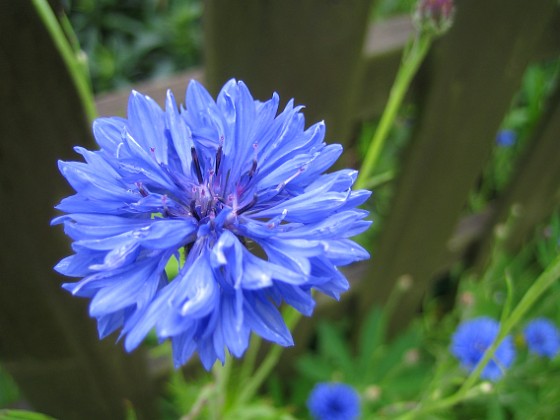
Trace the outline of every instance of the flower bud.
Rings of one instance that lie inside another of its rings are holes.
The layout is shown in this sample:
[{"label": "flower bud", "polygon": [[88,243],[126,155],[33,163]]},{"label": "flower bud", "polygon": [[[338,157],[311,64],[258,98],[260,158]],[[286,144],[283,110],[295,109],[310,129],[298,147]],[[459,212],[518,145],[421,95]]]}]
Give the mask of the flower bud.
[{"label": "flower bud", "polygon": [[419,27],[423,31],[428,31],[432,32],[436,35],[440,35],[447,31],[451,26],[455,9],[453,0],[419,0],[415,15],[415,19]]}]

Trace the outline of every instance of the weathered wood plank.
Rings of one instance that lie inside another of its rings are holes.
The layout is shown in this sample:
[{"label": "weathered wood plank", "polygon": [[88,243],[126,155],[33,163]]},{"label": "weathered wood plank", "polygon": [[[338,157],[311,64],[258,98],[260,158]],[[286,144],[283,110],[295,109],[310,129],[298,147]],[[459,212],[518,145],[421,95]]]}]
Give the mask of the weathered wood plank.
[{"label": "weathered wood plank", "polygon": [[87,315],[86,301],[73,298],[59,288],[63,280],[52,268],[58,260],[70,252],[70,247],[60,228],[53,228],[48,225],[55,212],[52,206],[71,191],[57,169],[57,158],[76,159],[71,146],[91,144],[90,124],[64,64],[48,33],[29,0],[0,2],[0,230],[0,361],[15,379],[26,399],[35,409],[62,419],[117,419],[125,417],[125,399],[131,400],[141,416],[154,418],[150,386],[141,352],[128,357],[111,339],[99,342],[93,321]]},{"label": "weathered wood plank", "polygon": [[155,80],[137,84],[130,89],[100,95],[96,97],[96,106],[99,116],[126,116],[127,105],[131,90],[132,89],[136,90],[150,97],[163,107],[165,103],[165,96],[168,89],[172,90],[176,98],[179,103],[184,103],[184,95],[189,82],[194,79],[203,83],[203,73],[202,69],[196,68],[168,78]]},{"label": "weathered wood plank", "polygon": [[349,138],[353,110],[352,106],[358,68],[372,0],[327,1],[321,0],[208,0],[205,4],[204,24],[205,30],[205,80],[214,94],[228,79],[234,77],[245,81],[257,98],[269,98],[274,91],[278,92],[284,102],[293,97],[297,103],[306,105],[306,120],[312,122],[325,119],[327,126],[327,135],[329,139],[342,143]]},{"label": "weathered wood plank", "polygon": [[357,291],[363,313],[373,304],[384,302],[398,279],[405,274],[413,279],[413,287],[403,296],[398,315],[393,321],[393,327],[398,328],[408,323],[418,309],[422,300],[432,284],[432,275],[439,266],[449,239],[464,207],[469,192],[487,160],[498,128],[514,94],[518,88],[523,74],[556,8],[554,0],[540,0],[532,3],[530,9],[523,0],[497,0],[492,2],[472,1],[458,2],[456,22],[431,55],[422,79],[425,90],[418,106],[421,112],[414,137],[403,160],[390,213],[385,222],[379,242],[375,244],[370,275],[361,284]]}]

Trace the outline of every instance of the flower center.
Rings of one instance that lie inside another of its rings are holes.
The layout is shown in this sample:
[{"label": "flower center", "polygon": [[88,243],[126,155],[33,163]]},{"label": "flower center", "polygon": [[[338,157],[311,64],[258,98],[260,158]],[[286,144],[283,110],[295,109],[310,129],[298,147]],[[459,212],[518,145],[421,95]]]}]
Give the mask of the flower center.
[{"label": "flower center", "polygon": [[198,183],[199,184],[192,187],[192,196],[189,206],[191,215],[201,222],[206,222],[215,218],[227,203],[220,195],[220,186],[216,179],[221,164],[222,154],[222,147],[219,146],[216,153],[215,160],[215,164],[213,170],[208,171],[206,178],[204,176],[198,154],[194,147],[191,148],[191,156]]}]

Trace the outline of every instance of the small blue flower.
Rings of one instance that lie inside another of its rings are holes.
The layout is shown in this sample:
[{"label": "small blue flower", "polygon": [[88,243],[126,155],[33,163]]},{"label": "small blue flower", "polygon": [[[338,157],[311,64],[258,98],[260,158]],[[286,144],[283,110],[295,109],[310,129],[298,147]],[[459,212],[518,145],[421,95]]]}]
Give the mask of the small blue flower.
[{"label": "small blue flower", "polygon": [[[134,350],[153,327],[160,340],[171,339],[176,367],[182,365],[196,350],[208,370],[217,359],[225,361],[225,349],[238,358],[246,351],[251,332],[285,347],[294,343],[277,307],[284,301],[305,315],[311,315],[315,303],[311,292],[314,288],[336,299],[350,285],[337,267],[370,257],[366,251],[348,238],[366,230],[371,223],[363,220],[368,212],[355,208],[366,201],[371,192],[351,189],[358,172],[352,169],[323,174],[342,153],[341,145],[324,143],[325,125],[319,122],[306,129],[301,107],[290,101],[280,113],[278,94],[265,102],[255,101],[244,83],[231,80],[223,88],[215,101],[197,81],[190,84],[186,96],[186,108],[178,108],[172,93],[168,92],[164,111],[149,97],[133,91],[128,103],[128,118],[101,118],[94,121],[93,132],[101,150],[91,151],[76,147],[86,162],[59,162],[60,170],[76,192],[56,207],[67,214],[54,219],[52,224],[63,224],[66,234],[72,238],[74,254],[60,261],[55,269],[62,274],[83,279],[62,286],[74,295],[91,299],[89,314],[97,319],[100,338],[120,329],[127,351]],[[177,274],[170,275],[170,263],[180,266]]]},{"label": "small blue flower", "polygon": [[551,358],[555,357],[560,350],[560,332],[553,322],[545,318],[537,318],[529,323],[524,330],[524,336],[530,351],[539,355]]},{"label": "small blue flower", "polygon": [[360,398],[355,389],[348,385],[340,383],[319,383],[314,387],[309,396],[307,401],[307,405],[312,416],[316,420],[350,420],[357,419],[360,414]]},{"label": "small blue flower", "polygon": [[[499,324],[495,320],[485,317],[480,317],[463,323],[458,327],[452,338],[451,351],[454,356],[459,360],[463,368],[470,372],[474,370],[482,359],[487,349],[489,349],[499,332]],[[484,368],[481,374],[481,378],[494,381],[500,378],[506,369],[513,363],[515,356],[515,350],[511,336],[507,336],[498,347],[493,357]]]},{"label": "small blue flower", "polygon": [[514,130],[505,129],[499,131],[496,136],[496,143],[498,146],[505,147],[510,147],[514,145],[516,141],[517,137],[517,135]]}]

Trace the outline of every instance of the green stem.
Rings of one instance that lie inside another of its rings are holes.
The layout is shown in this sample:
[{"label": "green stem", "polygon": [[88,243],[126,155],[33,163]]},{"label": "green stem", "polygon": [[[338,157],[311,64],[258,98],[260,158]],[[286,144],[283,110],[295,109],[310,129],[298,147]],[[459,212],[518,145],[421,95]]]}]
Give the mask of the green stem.
[{"label": "green stem", "polygon": [[373,176],[368,180],[367,181],[363,187],[363,188],[368,189],[372,189],[389,182],[393,180],[395,175],[395,174],[393,170],[389,170],[384,172]]},{"label": "green stem", "polygon": [[221,416],[225,410],[226,404],[227,403],[226,399],[228,395],[227,388],[230,377],[232,366],[232,359],[229,353],[226,351],[226,358],[225,362],[223,366],[217,363],[214,365],[213,370],[216,385],[215,389],[214,398],[214,409],[218,416]]},{"label": "green stem", "polygon": [[503,340],[519,322],[541,296],[560,276],[560,256],[558,256],[532,285],[515,308],[503,322],[498,335],[491,347],[487,350],[482,360],[456,393],[446,398],[424,406],[419,406],[412,412],[407,413],[400,417],[400,419],[416,418],[420,414],[425,414],[453,406],[465,398],[478,379],[482,371],[493,356],[496,350]]},{"label": "green stem", "polygon": [[[242,405],[249,401],[256,393],[264,381],[268,376],[272,370],[277,364],[283,350],[283,347],[277,345],[273,345],[265,358],[250,380],[244,385],[236,401],[237,405]],[[284,315],[285,322],[290,332],[301,318],[301,314],[292,308],[287,306],[285,317]]]},{"label": "green stem", "polygon": [[262,339],[257,335],[253,335],[250,345],[245,356],[240,370],[239,377],[239,381],[238,383],[242,385],[248,381],[250,377],[254,370],[257,356],[259,350],[262,343]]},{"label": "green stem", "polygon": [[194,420],[198,418],[201,413],[203,408],[208,402],[212,394],[215,394],[215,384],[208,384],[203,387],[200,391],[198,396],[189,413],[180,418],[183,420]]},{"label": "green stem", "polygon": [[393,125],[396,116],[405,95],[413,78],[424,59],[429,49],[433,37],[429,34],[424,34],[413,40],[411,45],[405,51],[403,55],[403,59],[394,83],[391,89],[388,101],[365,157],[357,180],[355,186],[356,189],[364,188],[367,184],[374,170],[390,129]]},{"label": "green stem", "polygon": [[91,122],[96,116],[96,111],[93,97],[84,68],[74,53],[54,13],[46,0],[32,0],[34,6],[40,18],[48,31],[66,66],[70,76],[75,86],[79,97],[83,105],[86,115]]},{"label": "green stem", "polygon": [[549,266],[545,271],[535,282],[525,294],[517,306],[512,312],[508,319],[504,323],[503,327],[506,331],[506,334],[515,326],[546,290],[551,287],[560,276],[560,256],[558,256]]}]

